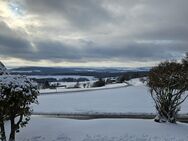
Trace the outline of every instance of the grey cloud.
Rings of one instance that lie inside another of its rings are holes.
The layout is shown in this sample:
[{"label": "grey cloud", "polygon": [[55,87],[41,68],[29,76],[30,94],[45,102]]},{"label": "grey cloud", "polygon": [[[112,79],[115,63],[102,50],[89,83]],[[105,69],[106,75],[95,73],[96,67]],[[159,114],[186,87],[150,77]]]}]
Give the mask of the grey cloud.
[{"label": "grey cloud", "polygon": [[102,3],[98,0],[60,0],[62,1],[56,0],[31,0],[25,0],[25,6],[29,12],[37,14],[40,14],[44,16],[57,18],[56,20],[66,19],[68,20],[70,24],[79,28],[85,29],[92,28],[95,26],[99,25],[108,21],[110,21],[111,17],[109,13],[99,4]]},{"label": "grey cloud", "polygon": [[[84,31],[87,36],[92,36],[92,34],[102,34],[106,33],[110,34],[112,33],[119,32],[119,34],[123,34],[130,38],[142,38],[154,40],[158,40],[162,39],[165,40],[169,39],[174,40],[185,39],[187,35],[188,29],[187,25],[188,21],[187,9],[188,1],[186,0],[176,1],[178,0],[170,0],[165,1],[161,0],[139,0],[135,1],[129,0],[119,0],[115,1],[111,0],[102,0],[104,1],[96,0],[57,0],[24,0],[26,9],[30,12],[34,13],[42,17],[48,17],[47,20],[52,20],[57,23],[61,22],[61,19],[67,19],[70,23],[73,33],[75,28],[83,32],[83,29],[85,29]],[[118,10],[122,13],[120,14],[116,14],[113,16]],[[108,7],[112,7],[114,10],[109,11]]]},{"label": "grey cloud", "polygon": [[[7,26],[1,23],[0,26],[1,31],[0,36],[0,55],[11,56],[24,59],[36,61],[41,60],[49,60],[57,62],[66,61],[73,61],[75,62],[109,60],[128,61],[147,61],[171,59],[181,57],[186,52],[188,52],[188,44],[187,40],[188,34],[188,8],[187,10],[188,0],[183,0],[179,1],[175,0],[115,0],[63,0],[23,0],[18,1],[25,9],[26,15],[35,17],[42,25],[33,28],[31,32],[35,33],[35,31],[42,33],[39,38],[36,35],[32,40],[36,47],[36,51],[32,49],[30,41],[27,36],[20,35],[18,31],[14,31]],[[70,39],[59,38],[61,35]],[[70,36],[76,32],[75,38]],[[66,41],[71,39],[71,44]],[[66,24],[62,24],[64,20],[66,20]]]},{"label": "grey cloud", "polygon": [[[64,61],[79,62],[96,61],[105,60],[112,61],[116,60],[123,61],[129,60],[128,61],[132,60],[137,61],[154,61],[159,60],[172,59],[177,56],[175,55],[180,55],[184,53],[187,49],[186,46],[187,48],[188,43],[180,44],[182,43],[175,43],[177,44],[171,43],[166,44],[142,43],[130,42],[122,44],[117,44],[106,46],[101,46],[91,42],[84,42],[86,43],[85,47],[79,49],[76,47],[63,44],[59,42],[51,41],[52,42],[46,41],[48,42],[41,42],[37,44],[38,48],[38,52],[37,52],[29,59],[45,59],[53,61]],[[179,54],[176,53],[179,52]]]},{"label": "grey cloud", "polygon": [[106,47],[94,46],[89,49],[87,49],[87,51],[89,55],[88,57],[98,58],[107,59],[112,59],[118,58],[119,61],[124,60],[145,61],[149,61],[171,59],[172,59],[178,56],[175,55],[177,55],[180,57],[183,53],[187,51],[187,50],[188,43],[181,44],[183,43],[175,43],[177,44],[171,43],[165,44],[161,43],[155,44],[157,43],[144,43],[128,42],[130,43],[120,44],[115,44],[111,46]]},{"label": "grey cloud", "polygon": [[172,27],[168,26],[167,27],[153,28],[153,29],[148,31],[144,31],[141,33],[137,33],[134,37],[138,39],[149,40],[166,40],[179,41],[183,41],[181,42],[187,41],[188,33],[188,27],[180,27],[182,26],[177,27],[171,26]]},{"label": "grey cloud", "polygon": [[61,60],[59,61],[66,60],[74,60],[81,59],[81,56],[78,54],[81,52],[78,48],[68,45],[65,44],[57,41],[42,41],[44,42],[40,42],[36,43],[37,47],[38,47],[38,51],[34,54],[36,60],[37,59],[44,59],[53,60],[51,61],[56,60]]},{"label": "grey cloud", "polygon": [[8,27],[5,23],[0,21],[0,30],[1,28],[0,37],[0,54],[4,56],[11,56],[18,57],[25,56],[27,53],[32,52],[32,49],[28,40],[23,37],[22,37],[15,31]]}]

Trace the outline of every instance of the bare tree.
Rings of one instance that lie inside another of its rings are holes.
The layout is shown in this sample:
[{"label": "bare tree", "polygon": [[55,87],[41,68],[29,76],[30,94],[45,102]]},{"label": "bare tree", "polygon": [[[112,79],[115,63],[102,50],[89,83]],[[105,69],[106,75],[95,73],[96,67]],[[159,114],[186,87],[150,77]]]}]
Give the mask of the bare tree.
[{"label": "bare tree", "polygon": [[187,87],[188,78],[186,76],[187,74],[182,64],[175,62],[163,62],[165,63],[161,63],[157,66],[152,68],[148,76],[148,80],[147,84],[150,90],[151,95],[155,103],[155,106],[157,111],[157,115],[155,119],[156,122],[163,122],[167,121],[173,123],[177,122],[176,121],[177,114],[180,109],[181,102],[182,104],[188,96],[185,92]]}]

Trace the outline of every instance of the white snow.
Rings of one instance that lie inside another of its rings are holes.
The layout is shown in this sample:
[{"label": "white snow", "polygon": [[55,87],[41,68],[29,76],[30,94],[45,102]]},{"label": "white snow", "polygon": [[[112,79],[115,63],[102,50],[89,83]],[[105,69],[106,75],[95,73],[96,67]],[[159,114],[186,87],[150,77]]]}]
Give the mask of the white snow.
[{"label": "white snow", "polygon": [[126,82],[128,82],[128,83],[134,86],[141,86],[146,85],[144,83],[140,81],[140,78],[134,78],[136,79],[132,79]]},{"label": "white snow", "polygon": [[[155,109],[154,104],[147,87],[145,86],[130,86],[128,87],[119,88],[115,89],[111,89],[92,91],[79,92],[75,92],[64,94],[59,94],[41,95],[38,97],[39,103],[39,105],[33,105],[34,111],[34,112],[39,113],[94,113],[155,113]],[[187,100],[182,104],[182,108],[180,112],[181,113],[188,113],[188,100]]]},{"label": "white snow", "polygon": [[36,91],[38,93],[37,89],[36,88],[36,83],[33,83],[31,80],[24,76],[18,75],[1,75],[0,78],[0,95],[5,95],[7,94],[4,94],[8,92],[4,92],[8,89],[10,89],[11,94],[17,94],[14,92],[20,92],[25,91],[21,94],[27,95],[31,95],[31,91]]},{"label": "white snow", "polygon": [[[180,123],[175,124],[165,123],[157,123],[152,120],[134,119],[106,119],[84,120],[78,120],[59,118],[47,118],[44,116],[32,116],[31,120],[28,125],[24,128],[20,130],[16,137],[16,141],[188,141],[188,124]],[[39,113],[52,113],[56,114],[61,113],[83,113],[87,114],[102,113],[114,113],[118,114],[125,113],[155,113],[155,108],[147,87],[140,83],[138,79],[129,81],[133,86],[117,88],[123,84],[113,84],[102,87],[106,89],[99,88],[94,91],[84,91],[81,88],[81,92],[70,92],[66,94],[61,93],[45,95],[41,95],[38,97],[39,105],[33,105],[34,112]],[[188,113],[188,99],[183,103],[181,113]],[[8,124],[6,122],[6,130],[10,130]],[[18,88],[17,90],[22,90]]]},{"label": "white snow", "polygon": [[18,133],[16,137],[17,141],[188,141],[188,124],[178,123],[179,124],[161,123],[156,123],[152,120],[115,119],[85,120],[60,119],[56,118],[50,118],[32,117],[29,123],[26,128],[21,129],[20,133]]}]

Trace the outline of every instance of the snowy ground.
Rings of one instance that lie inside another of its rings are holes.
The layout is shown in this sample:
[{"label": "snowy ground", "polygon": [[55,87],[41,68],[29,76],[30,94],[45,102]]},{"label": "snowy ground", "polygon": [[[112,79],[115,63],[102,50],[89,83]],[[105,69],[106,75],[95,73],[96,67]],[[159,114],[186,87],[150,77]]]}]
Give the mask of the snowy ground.
[{"label": "snowy ground", "polygon": [[[31,120],[26,128],[21,129],[20,133],[18,133],[16,137],[16,141],[188,141],[188,124],[182,123],[173,124],[167,123],[157,123],[152,120],[134,119],[105,119],[83,120],[78,120],[59,118],[47,118],[44,116],[32,116]],[[112,114],[131,113],[135,114],[142,113],[155,113],[155,110],[153,102],[148,91],[148,88],[141,83],[137,80],[131,80],[130,82],[133,86],[111,89],[98,90],[92,91],[72,92],[65,94],[59,94],[39,95],[39,105],[33,105],[34,112],[43,113],[52,113],[56,114],[61,113],[78,113],[91,114],[108,113]],[[188,99],[182,106],[181,113],[188,113]],[[114,86],[109,86],[110,88],[114,88]]]},{"label": "snowy ground", "polygon": [[[104,86],[100,87],[90,87],[92,86],[95,81],[96,83],[96,78],[92,77],[85,76],[87,77],[85,78],[89,77],[87,78],[91,81],[81,82],[79,82],[80,86],[80,88],[74,88],[74,86],[75,86],[77,82],[58,82],[61,86],[67,86],[65,87],[58,87],[54,89],[41,89],[39,90],[41,94],[50,93],[73,92],[81,91],[96,90],[112,88],[117,88],[125,86],[127,86],[127,83],[131,84],[129,85],[138,86],[142,86],[143,84],[139,79],[139,78],[134,79],[130,80],[125,83],[118,83],[108,84]],[[49,76],[31,76],[29,77],[44,78],[42,77],[46,78],[51,77]],[[57,79],[59,79],[67,76],[50,76],[53,78],[53,77]],[[78,77],[79,79],[79,76],[72,76],[72,78],[76,78]],[[88,88],[87,86],[84,88],[83,84],[88,85]],[[57,82],[51,82],[56,84]],[[68,75],[67,77],[69,77]]]},{"label": "snowy ground", "polygon": [[[39,96],[39,105],[34,105],[34,112],[41,113],[84,113],[84,114],[88,113],[92,114],[97,113],[131,113],[155,113],[155,108],[147,87],[142,85],[143,86],[132,86],[114,89],[98,90],[96,91],[74,92],[66,94],[59,94],[43,95]],[[188,113],[188,100],[187,100],[182,104],[182,109],[180,113]]]},{"label": "snowy ground", "polygon": [[[80,88],[73,88],[76,84],[76,82],[60,82],[61,85],[65,85],[66,87],[67,88],[63,87],[58,87],[55,89],[41,89],[39,90],[41,94],[50,93],[72,92],[82,91],[95,90],[107,89],[123,87],[128,85],[129,84],[135,86],[141,86],[145,85],[139,80],[141,79],[137,78],[136,79],[132,79],[128,81],[125,83],[118,83],[108,84],[104,86],[100,87],[91,87],[96,80],[91,80],[87,82],[80,82]],[[84,84],[86,84],[89,83],[89,87],[84,88],[83,85]]]},{"label": "snowy ground", "polygon": [[161,123],[161,124],[153,122],[153,120],[144,120],[122,119],[111,119],[89,120],[76,120],[66,119],[50,118],[32,117],[30,122],[26,128],[22,129],[20,133],[17,136],[17,141],[188,141],[188,124],[178,123],[179,124]]}]

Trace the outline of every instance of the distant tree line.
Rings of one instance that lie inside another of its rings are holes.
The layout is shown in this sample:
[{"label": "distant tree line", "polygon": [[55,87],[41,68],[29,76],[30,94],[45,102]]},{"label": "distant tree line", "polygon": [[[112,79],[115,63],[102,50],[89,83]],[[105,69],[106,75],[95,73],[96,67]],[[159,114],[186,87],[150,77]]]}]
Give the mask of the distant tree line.
[{"label": "distant tree line", "polygon": [[123,81],[128,81],[128,80],[136,78],[147,77],[149,72],[148,71],[145,71],[141,72],[128,72],[121,75],[117,78],[117,82],[120,83],[125,82]]},{"label": "distant tree line", "polygon": [[[38,83],[38,87],[43,88],[41,89],[49,88],[53,89],[57,87],[58,86],[59,86],[60,83],[58,82],[82,82],[89,81],[89,79],[87,78],[81,78],[83,77],[79,78],[74,78],[68,77],[70,78],[55,79],[57,78],[32,78],[32,80]],[[57,85],[51,85],[49,84],[52,82],[57,82]]]},{"label": "distant tree line", "polygon": [[79,78],[75,78],[69,77],[67,78],[58,79],[54,78],[32,78],[33,81],[40,83],[44,83],[45,81],[52,82],[79,82],[77,81],[81,82],[88,81],[90,80],[87,78],[81,78],[83,77]]},{"label": "distant tree line", "polygon": [[[107,71],[97,72],[93,71],[95,72],[89,72],[85,71],[81,72],[75,72],[71,71],[73,72],[61,72],[63,73],[55,72],[51,73],[53,72],[46,73],[48,72],[44,73],[36,73],[38,74],[34,73],[21,73],[23,75],[45,75],[43,76],[48,75],[55,75],[53,76],[60,75],[72,75],[87,76],[93,76],[97,78],[102,78],[113,77],[117,77],[123,75],[139,74],[148,73],[148,71],[134,71],[114,72]],[[11,72],[11,74],[19,74],[19,73]]]}]

